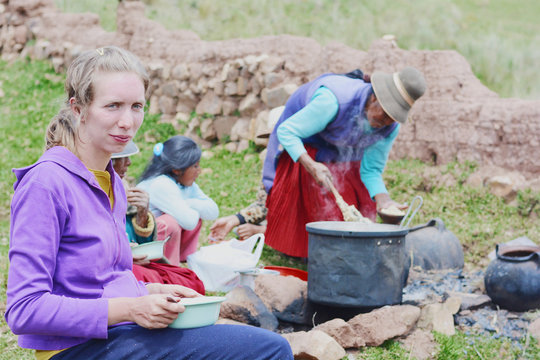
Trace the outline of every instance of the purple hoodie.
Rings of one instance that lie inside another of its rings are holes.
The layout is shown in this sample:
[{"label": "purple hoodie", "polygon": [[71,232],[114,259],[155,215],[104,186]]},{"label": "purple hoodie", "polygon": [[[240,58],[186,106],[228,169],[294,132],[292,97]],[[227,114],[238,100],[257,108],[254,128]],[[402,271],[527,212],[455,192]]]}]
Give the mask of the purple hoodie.
[{"label": "purple hoodie", "polygon": [[44,350],[59,350],[82,343],[92,338],[107,338],[108,298],[119,297],[136,297],[148,294],[145,286],[136,280],[132,272],[132,257],[125,231],[126,197],[120,178],[109,163],[106,170],[110,173],[115,199],[112,211],[107,194],[102,190],[94,176],[76,156],[64,147],[55,147],[45,152],[36,163],[28,167],[13,170],[17,178],[14,186],[15,192],[12,200],[9,256],[10,264],[7,291],[7,306],[5,318],[13,333],[19,335],[18,342],[21,347]]}]

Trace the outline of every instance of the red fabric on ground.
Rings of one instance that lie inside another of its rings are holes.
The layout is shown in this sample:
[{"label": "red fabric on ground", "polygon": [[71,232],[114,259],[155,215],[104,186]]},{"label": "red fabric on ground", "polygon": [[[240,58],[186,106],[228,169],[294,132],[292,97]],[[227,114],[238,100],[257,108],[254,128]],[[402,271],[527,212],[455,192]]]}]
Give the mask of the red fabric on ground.
[{"label": "red fabric on ground", "polygon": [[[287,153],[283,152],[280,157],[273,186],[267,200],[266,205],[268,209],[267,222],[267,229],[265,233],[265,243],[276,250],[295,257],[308,257],[308,234],[304,226],[309,222],[322,221],[343,221],[343,217],[332,193],[319,186],[308,172],[298,163],[293,162]],[[334,184],[346,203],[355,206],[364,216],[376,221],[376,204],[371,198],[360,178],[360,162],[323,163],[328,167],[334,178]],[[306,146],[309,155],[315,159],[316,149]]]},{"label": "red fabric on ground", "polygon": [[176,284],[185,286],[189,288],[193,289],[203,295],[205,294],[205,290],[203,282],[198,277],[191,269],[181,267],[162,263],[151,262],[150,264],[142,266],[143,265],[133,265],[133,273],[138,281],[167,284]]}]

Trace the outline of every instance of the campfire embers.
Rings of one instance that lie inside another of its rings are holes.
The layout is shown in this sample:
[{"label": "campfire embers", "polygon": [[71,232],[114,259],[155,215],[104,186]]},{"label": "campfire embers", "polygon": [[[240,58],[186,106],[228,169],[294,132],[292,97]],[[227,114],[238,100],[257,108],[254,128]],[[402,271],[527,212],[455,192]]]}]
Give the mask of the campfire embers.
[{"label": "campfire embers", "polygon": [[[228,300],[222,306],[224,317],[277,331],[287,338],[296,354],[308,353],[316,358],[317,349],[326,354],[329,346],[343,353],[344,349],[379,345],[386,340],[392,338],[414,347],[433,330],[446,335],[453,335],[457,329],[467,334],[487,334],[495,338],[502,337],[514,340],[517,346],[527,333],[535,334],[534,329],[540,329],[540,318],[536,319],[534,313],[508,311],[493,303],[491,298],[484,291],[484,271],[466,273],[461,270],[425,270],[418,267],[410,267],[401,249],[404,239],[371,234],[365,239],[357,236],[354,229],[342,228],[336,239],[332,229],[320,230],[323,251],[313,259],[311,247],[308,267],[309,283],[290,276],[262,275],[255,280],[255,291],[248,288],[236,288],[227,295]],[[398,281],[391,285],[400,290],[399,299],[383,300],[376,285],[387,284],[382,281],[386,276]],[[405,262],[394,266],[405,273],[397,272],[398,276],[384,272],[377,262],[390,262],[397,257],[391,252],[397,249],[405,258]],[[538,250],[527,253],[517,252],[514,257],[533,262],[537,272]],[[360,280],[361,287],[354,281],[356,275],[375,283],[373,289]],[[315,295],[330,295],[313,302],[310,285],[316,284]],[[340,279],[330,274],[345,274],[353,277]],[[341,222],[346,228],[365,225]],[[350,305],[349,298],[359,298],[361,302]],[[361,292],[351,294],[347,292],[352,285],[357,287],[353,290]],[[426,229],[441,229],[429,224]],[[360,244],[362,248],[350,248]],[[386,252],[381,257],[378,251]],[[371,278],[374,269],[377,275]],[[336,267],[329,270],[325,266]],[[518,264],[525,261],[512,261]]]},{"label": "campfire embers", "polygon": [[529,321],[525,313],[513,313],[503,309],[497,309],[492,306],[487,306],[473,311],[462,311],[457,314],[454,319],[457,326],[467,334],[477,332],[488,334],[495,338],[506,337],[519,342],[527,332],[529,325]]},{"label": "campfire embers", "polygon": [[465,273],[461,270],[446,270],[444,271],[411,271],[409,278],[409,283],[404,289],[403,302],[419,306],[443,301],[449,297],[459,296],[462,300],[460,310],[454,316],[454,321],[458,328],[466,333],[477,333],[489,335],[495,338],[506,337],[519,342],[527,332],[530,321],[528,313],[507,311],[492,303],[491,299],[483,293],[484,271]]}]

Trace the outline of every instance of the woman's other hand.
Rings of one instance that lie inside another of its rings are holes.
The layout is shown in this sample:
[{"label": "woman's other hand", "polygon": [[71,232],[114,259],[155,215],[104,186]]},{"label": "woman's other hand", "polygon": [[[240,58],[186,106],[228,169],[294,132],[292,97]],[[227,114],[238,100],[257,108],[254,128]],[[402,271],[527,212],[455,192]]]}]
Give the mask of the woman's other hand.
[{"label": "woman's other hand", "polygon": [[225,217],[219,218],[213,223],[210,229],[211,231],[209,236],[209,240],[214,241],[222,241],[225,237],[234,227],[239,225],[240,221],[236,215],[230,215]]},{"label": "woman's other hand", "polygon": [[170,296],[179,300],[179,298],[188,297],[198,297],[202,295],[192,289],[180,285],[170,284],[150,283],[145,286],[150,294],[164,294]]},{"label": "woman's other hand", "polygon": [[409,207],[408,206],[407,204],[401,204],[394,201],[390,198],[389,194],[385,193],[382,193],[375,195],[374,198],[376,202],[377,211],[382,211],[380,210],[386,209],[392,206],[392,205],[396,207],[401,210],[405,210]]}]

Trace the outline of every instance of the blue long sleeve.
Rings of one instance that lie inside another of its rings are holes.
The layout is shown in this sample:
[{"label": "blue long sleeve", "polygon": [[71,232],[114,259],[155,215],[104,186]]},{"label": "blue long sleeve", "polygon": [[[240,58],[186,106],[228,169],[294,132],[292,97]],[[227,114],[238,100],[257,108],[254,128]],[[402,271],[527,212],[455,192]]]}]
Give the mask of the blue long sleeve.
[{"label": "blue long sleeve", "polygon": [[165,213],[173,216],[181,227],[187,230],[191,230],[195,228],[199,220],[213,220],[217,218],[219,214],[219,210],[217,204],[210,198],[194,183],[188,187],[184,187],[176,183],[173,179],[166,175],[161,175],[153,178],[145,180],[136,186],[148,192],[150,199],[150,210],[156,217]]},{"label": "blue long sleeve", "polygon": [[303,108],[290,117],[281,124],[279,126],[277,130],[277,136],[280,143],[290,156],[295,163],[301,155],[306,151],[301,139],[307,138],[322,131],[330,122],[334,120],[339,108],[338,101],[335,95],[327,87],[321,87],[316,90],[309,103]]},{"label": "blue long sleeve", "polygon": [[376,195],[382,193],[388,193],[382,178],[382,174],[385,168],[388,157],[394,141],[399,132],[400,124],[396,127],[388,137],[377,142],[368,147],[364,152],[361,163],[360,174],[362,182],[363,182],[372,198]]},{"label": "blue long sleeve", "polygon": [[[334,94],[326,87],[320,87],[314,94],[310,102],[303,108],[287,119],[278,127],[277,132],[278,139],[280,143],[290,156],[295,163],[301,155],[306,152],[302,139],[309,137],[324,130],[328,124],[334,120],[339,108],[338,100]],[[366,187],[371,197],[373,197],[378,194],[388,192],[382,178],[382,174],[385,168],[388,157],[395,139],[399,132],[400,126],[399,124],[388,137],[377,142],[365,149],[361,164],[360,175],[362,181]],[[365,131],[372,131],[371,126]]]}]

